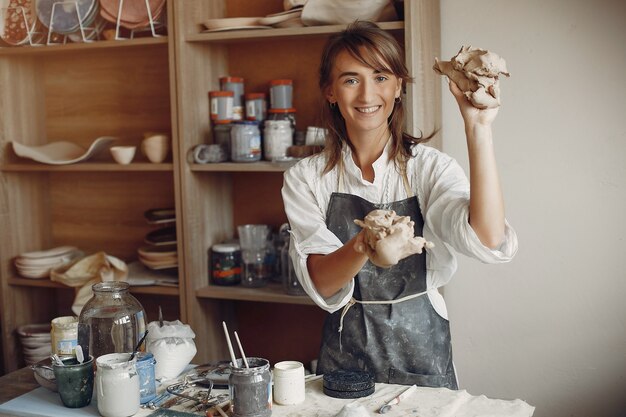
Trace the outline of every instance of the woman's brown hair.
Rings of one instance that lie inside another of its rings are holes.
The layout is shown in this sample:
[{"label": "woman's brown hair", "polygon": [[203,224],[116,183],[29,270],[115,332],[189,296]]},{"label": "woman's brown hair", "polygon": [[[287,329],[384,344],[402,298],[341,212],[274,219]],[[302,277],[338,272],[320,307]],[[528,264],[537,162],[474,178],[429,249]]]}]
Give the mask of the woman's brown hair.
[{"label": "woman's brown hair", "polygon": [[[403,51],[395,39],[388,33],[378,27],[375,23],[364,21],[356,21],[341,32],[330,37],[323,51],[319,71],[319,86],[323,94],[321,117],[323,126],[328,130],[325,149],[327,160],[324,172],[330,172],[341,160],[341,150],[344,143],[351,145],[347,137],[345,122],[339,110],[338,106],[330,104],[326,99],[325,94],[332,82],[332,70],[335,64],[337,57],[341,52],[346,51],[363,64],[375,70],[392,74],[401,79],[404,84],[412,81],[405,64]],[[395,161],[398,168],[403,171],[411,154],[411,147],[416,144],[430,139],[432,135],[426,138],[410,136],[403,131],[405,112],[402,101],[396,100],[393,111],[388,119],[389,128],[392,135],[392,145],[389,158]]]}]

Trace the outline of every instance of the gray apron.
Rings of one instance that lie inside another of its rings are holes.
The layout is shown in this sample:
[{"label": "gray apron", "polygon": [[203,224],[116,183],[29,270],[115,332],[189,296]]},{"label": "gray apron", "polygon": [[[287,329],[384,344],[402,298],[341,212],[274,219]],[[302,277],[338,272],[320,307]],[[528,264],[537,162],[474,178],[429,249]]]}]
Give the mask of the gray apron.
[{"label": "gray apron", "polygon": [[[355,285],[352,299],[344,309],[328,315],[325,321],[317,370],[317,374],[324,374],[337,369],[366,371],[373,375],[376,382],[458,389],[453,366],[449,323],[434,310],[426,293],[426,252],[407,257],[391,268],[379,268],[368,261],[355,278]],[[370,202],[358,196],[337,192],[331,195],[326,217],[327,226],[344,244],[360,231],[360,227],[353,223],[353,219],[363,219],[371,210],[383,208],[393,210],[400,216],[410,216],[415,223],[415,236],[422,236],[423,220],[417,196],[382,205]]]}]

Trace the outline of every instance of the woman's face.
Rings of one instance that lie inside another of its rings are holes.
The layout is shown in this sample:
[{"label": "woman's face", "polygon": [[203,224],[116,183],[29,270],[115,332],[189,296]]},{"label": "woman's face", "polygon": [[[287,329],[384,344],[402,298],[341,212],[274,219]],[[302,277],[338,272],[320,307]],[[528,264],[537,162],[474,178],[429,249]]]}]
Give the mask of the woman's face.
[{"label": "woman's face", "polygon": [[382,130],[387,129],[387,121],[393,110],[395,98],[400,96],[402,83],[401,79],[388,72],[380,72],[363,64],[356,59],[347,51],[342,51],[337,57],[332,73],[332,81],[327,92],[327,98],[329,102],[337,104],[345,121],[347,130],[350,135]]}]

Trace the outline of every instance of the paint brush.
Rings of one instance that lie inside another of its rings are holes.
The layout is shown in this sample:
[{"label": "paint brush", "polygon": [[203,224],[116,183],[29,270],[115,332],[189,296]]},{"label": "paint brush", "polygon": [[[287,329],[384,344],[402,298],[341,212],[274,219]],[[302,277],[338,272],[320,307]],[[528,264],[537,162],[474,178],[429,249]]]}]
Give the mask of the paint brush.
[{"label": "paint brush", "polygon": [[384,414],[391,410],[392,406],[398,404],[413,394],[417,389],[417,385],[412,385],[401,393],[388,402],[379,409],[377,413]]},{"label": "paint brush", "polygon": [[247,369],[249,366],[246,356],[242,347],[242,345],[238,336],[237,331],[235,331],[234,334],[235,338],[239,348],[240,352],[242,356],[242,359]]},{"label": "paint brush", "polygon": [[231,358],[232,365],[237,368],[237,362],[232,345],[229,335],[226,323],[224,321],[222,322],[225,335],[227,342],[228,347]]}]

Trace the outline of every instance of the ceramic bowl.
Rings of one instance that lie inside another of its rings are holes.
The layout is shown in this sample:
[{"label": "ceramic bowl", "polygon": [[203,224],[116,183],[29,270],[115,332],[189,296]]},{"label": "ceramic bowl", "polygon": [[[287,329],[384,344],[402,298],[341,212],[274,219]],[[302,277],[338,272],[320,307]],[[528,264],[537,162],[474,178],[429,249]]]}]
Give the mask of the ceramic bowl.
[{"label": "ceramic bowl", "polygon": [[34,374],[35,379],[41,386],[46,388],[52,391],[57,392],[57,387],[55,375],[53,370],[47,367],[39,365],[33,365],[32,367]]},{"label": "ceramic bowl", "polygon": [[136,146],[114,146],[109,149],[114,160],[119,164],[125,165],[129,164],[133,160],[136,150]]},{"label": "ceramic bowl", "polygon": [[157,134],[145,138],[142,142],[141,147],[142,151],[147,158],[153,163],[159,163],[163,162],[166,158],[169,152],[170,144],[170,138],[166,135],[161,134]]}]

